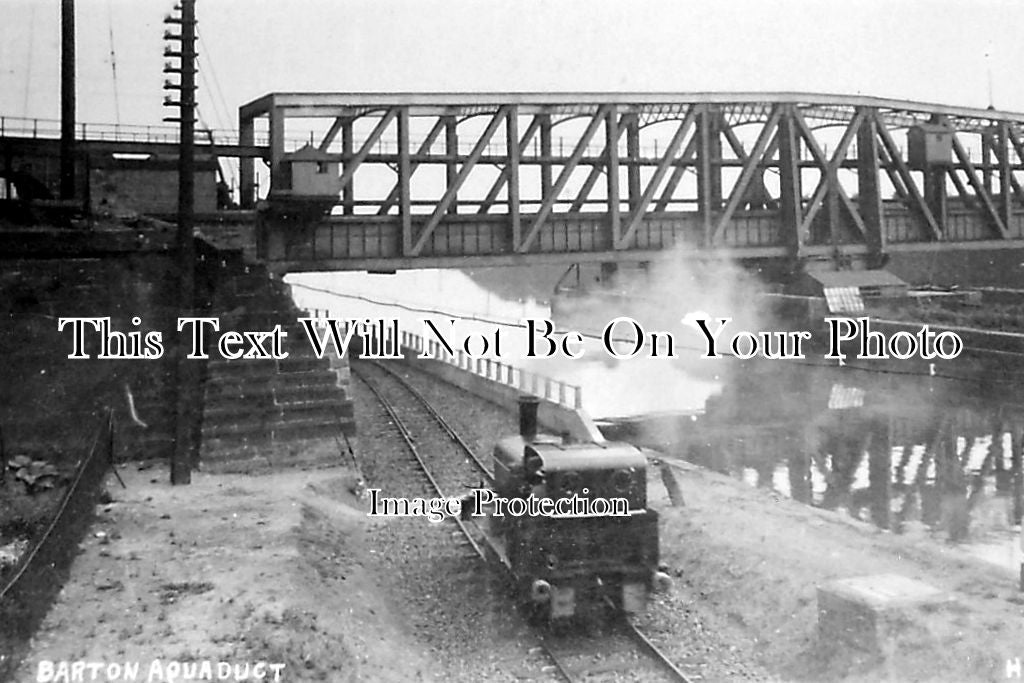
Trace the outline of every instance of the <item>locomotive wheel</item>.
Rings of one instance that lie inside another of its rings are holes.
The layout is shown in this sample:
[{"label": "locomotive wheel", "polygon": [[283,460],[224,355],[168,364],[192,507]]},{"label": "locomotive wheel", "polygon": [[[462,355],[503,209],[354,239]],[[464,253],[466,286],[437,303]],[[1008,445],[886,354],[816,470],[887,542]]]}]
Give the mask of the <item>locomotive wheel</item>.
[{"label": "locomotive wheel", "polygon": [[522,605],[526,619],[529,625],[533,627],[541,627],[546,626],[551,622],[550,613],[550,603],[538,603],[527,600]]}]

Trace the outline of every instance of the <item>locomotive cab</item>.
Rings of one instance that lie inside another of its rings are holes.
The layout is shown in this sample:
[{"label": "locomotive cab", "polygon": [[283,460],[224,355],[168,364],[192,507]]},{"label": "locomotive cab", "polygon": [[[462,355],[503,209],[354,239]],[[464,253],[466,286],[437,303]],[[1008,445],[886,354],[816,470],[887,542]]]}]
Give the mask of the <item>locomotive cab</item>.
[{"label": "locomotive cab", "polygon": [[489,534],[502,547],[502,560],[514,574],[523,599],[549,620],[565,619],[609,603],[625,613],[642,612],[649,594],[658,581],[658,513],[647,508],[646,458],[638,448],[624,443],[565,443],[560,439],[536,436],[536,400],[532,396],[520,403],[520,434],[498,442],[493,453],[494,488],[498,499],[543,502],[547,511],[540,514],[511,514],[514,508],[489,510]]}]

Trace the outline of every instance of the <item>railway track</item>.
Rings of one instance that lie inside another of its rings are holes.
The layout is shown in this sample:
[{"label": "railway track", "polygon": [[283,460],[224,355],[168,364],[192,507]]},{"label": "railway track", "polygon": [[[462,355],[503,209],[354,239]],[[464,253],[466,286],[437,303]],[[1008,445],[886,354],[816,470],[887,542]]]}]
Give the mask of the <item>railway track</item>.
[{"label": "railway track", "polygon": [[[450,497],[460,484],[464,488],[467,464],[476,474],[492,482],[492,475],[486,464],[466,443],[451,425],[411,383],[397,373],[381,364],[362,360],[357,366],[353,363],[352,372],[372,393],[386,412],[405,443],[430,487],[438,497]],[[623,615],[617,615],[610,631],[603,633],[596,649],[593,637],[574,635],[541,635],[541,647],[559,675],[571,683],[588,680],[661,680],[688,683],[692,680],[673,663],[639,628]],[[489,563],[486,539],[474,522],[453,518],[474,553],[485,563]],[[462,463],[457,466],[439,453],[430,453],[430,461],[440,472],[430,469],[421,445],[430,442],[437,443],[439,433],[462,455]],[[388,383],[399,388],[399,392],[389,391],[387,397],[381,386]],[[364,372],[366,367],[375,368],[369,373]]]}]

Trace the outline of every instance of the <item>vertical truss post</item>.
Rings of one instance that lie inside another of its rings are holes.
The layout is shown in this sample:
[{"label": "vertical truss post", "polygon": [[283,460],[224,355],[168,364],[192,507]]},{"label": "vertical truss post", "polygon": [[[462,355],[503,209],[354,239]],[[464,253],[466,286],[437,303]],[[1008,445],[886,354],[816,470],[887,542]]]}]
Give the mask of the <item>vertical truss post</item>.
[{"label": "vertical truss post", "polygon": [[876,131],[876,120],[873,111],[868,111],[857,131],[857,160],[859,212],[863,219],[865,226],[867,247],[876,265],[885,251],[885,233],[883,227],[883,206],[879,178],[879,160],[878,139]]},{"label": "vertical truss post", "polygon": [[520,154],[518,124],[519,111],[517,106],[513,105],[508,108],[506,120],[506,142],[508,161],[507,167],[508,187],[508,212],[511,231],[511,243],[514,249],[519,244],[521,237],[520,202]]},{"label": "vertical truss post", "polygon": [[841,189],[838,179],[838,169],[829,163],[823,171],[826,175],[826,180],[828,188],[827,196],[828,208],[828,218],[829,234],[834,256],[838,257],[840,246],[841,228],[839,208],[840,194]]},{"label": "vertical truss post", "polygon": [[943,167],[933,167],[924,171],[924,192],[925,200],[935,220],[940,231],[945,232],[947,224],[948,204],[947,200],[946,185],[947,170]]},{"label": "vertical truss post", "polygon": [[676,160],[683,141],[689,134],[695,118],[695,108],[691,106],[667,146],[664,155],[657,165],[653,174],[649,180],[646,188],[638,199],[630,215],[628,223],[620,238],[614,245],[616,249],[623,249],[628,248],[629,244],[643,220],[649,205],[667,174],[669,168]]},{"label": "vertical truss post", "polygon": [[627,170],[628,196],[629,211],[634,214],[641,195],[641,177],[640,172],[641,168],[640,161],[641,155],[639,118],[637,114],[631,113],[624,116],[626,131],[628,165]]},{"label": "vertical truss post", "polygon": [[[457,120],[455,116],[444,116],[445,135],[446,163],[446,187],[451,187],[455,184],[458,173],[458,143]],[[457,194],[448,209],[448,213],[453,214],[458,214],[458,201]]]},{"label": "vertical truss post", "polygon": [[1013,182],[1012,169],[1010,163],[1010,151],[1009,124],[1001,121],[998,132],[998,154],[1000,193],[999,213],[1006,230],[1010,232],[1013,209],[1012,205],[1013,197]]},{"label": "vertical truss post", "polygon": [[720,112],[704,107],[699,113],[697,119],[697,137],[698,141],[697,162],[697,183],[698,209],[703,225],[703,244],[709,246],[714,227],[714,214],[721,206],[721,139],[718,123]]},{"label": "vertical truss post", "polygon": [[[431,148],[443,129],[443,122],[440,118],[432,128],[420,145],[414,156],[421,157],[428,154]],[[385,199],[380,204],[378,210],[377,215],[387,215],[398,199],[400,191],[400,186],[396,183]],[[410,168],[410,174],[415,173],[421,162],[419,161],[412,161]]]},{"label": "vertical truss post", "polygon": [[793,117],[800,135],[807,149],[821,172],[821,176],[817,185],[809,200],[803,205],[800,233],[806,242],[814,221],[820,207],[827,202],[831,240],[834,248],[838,249],[841,225],[839,221],[840,208],[844,208],[858,232],[866,239],[867,231],[859,212],[838,180],[838,173],[846,157],[850,144],[859,131],[865,115],[863,110],[856,111],[835,148],[831,160],[827,157],[801,113],[797,109]]},{"label": "vertical truss post", "polygon": [[[927,202],[921,195],[907,165],[902,158],[900,151],[883,123],[879,121],[876,113],[874,117],[878,138],[882,144],[881,148],[886,155],[887,165],[886,169],[895,187],[909,207],[913,211],[919,216],[927,235],[936,240],[942,240],[943,232]],[[954,143],[956,139],[954,134]]]},{"label": "vertical truss post", "polygon": [[[353,119],[347,116],[342,122],[341,128],[343,161],[342,168],[344,173],[347,169],[354,151]],[[355,194],[354,179],[343,188],[342,194],[343,206],[343,215],[353,215],[355,207]]]},{"label": "vertical truss post", "polygon": [[[477,211],[478,215],[487,215],[496,200],[502,188],[509,180],[510,167],[506,165],[500,172],[484,199],[481,201]],[[517,170],[523,154],[529,151],[529,143],[539,127],[538,117],[534,116],[518,143]],[[518,114],[516,120],[516,130],[518,130]],[[521,194],[516,194],[517,198],[521,201]],[[519,182],[517,189],[522,186]]]},{"label": "vertical truss post", "polygon": [[760,132],[749,154],[744,151],[742,146],[728,127],[724,127],[723,132],[736,153],[744,162],[739,176],[721,213],[717,218],[715,227],[709,243],[715,244],[731,220],[734,213],[747,195],[747,189],[755,175],[761,170],[761,160],[777,145],[779,136],[773,134],[776,130],[781,114],[780,107],[775,106]]},{"label": "vertical truss post", "polygon": [[498,127],[505,123],[511,105],[502,105],[493,114],[486,128],[474,145],[469,155],[463,160],[458,173],[452,184],[448,186],[421,230],[415,240],[411,256],[419,254],[426,243],[431,237],[454,200],[459,190],[473,170],[490,143]]},{"label": "vertical truss post", "polygon": [[619,174],[619,148],[618,144],[619,132],[619,124],[617,107],[612,104],[607,111],[605,122],[607,165],[607,205],[608,217],[609,245],[613,245],[618,242],[621,230]]},{"label": "vertical truss post", "polygon": [[992,156],[997,144],[995,131],[991,126],[980,133],[981,141],[981,161],[980,168],[982,176],[982,185],[987,193],[991,195],[992,191],[992,185],[993,169]]},{"label": "vertical truss post", "polygon": [[[600,162],[592,165],[590,172],[580,188],[580,189],[568,210],[569,213],[577,213],[584,209],[591,192],[599,179],[606,171],[606,164]],[[602,162],[608,158],[608,147],[607,142],[601,152],[599,157]],[[621,118],[617,129],[619,136],[623,130]]]},{"label": "vertical truss post", "polygon": [[359,167],[370,153],[374,145],[377,145],[387,127],[395,120],[400,107],[389,107],[366,139],[343,170],[341,175],[340,182],[342,189],[354,181],[354,176]]},{"label": "vertical truss post", "polygon": [[411,210],[411,177],[412,171],[410,158],[409,139],[409,108],[404,106],[399,108],[397,120],[398,168],[399,202],[399,212],[402,229],[402,254],[411,254],[413,248],[412,219]]},{"label": "vertical truss post", "polygon": [[281,183],[283,179],[282,173],[283,169],[282,165],[284,153],[285,135],[285,112],[277,106],[271,106],[269,113],[269,136],[270,156],[271,188],[281,188]]},{"label": "vertical truss post", "polygon": [[540,155],[541,159],[540,164],[541,196],[543,198],[547,197],[552,187],[552,123],[550,114],[542,114],[538,116],[540,128]]},{"label": "vertical truss post", "polygon": [[967,152],[954,133],[953,138],[953,151],[959,162],[961,168],[967,176],[968,182],[975,191],[985,214],[993,229],[1004,239],[1008,237],[1007,226],[993,203],[992,195],[986,191],[978,177],[976,170]]},{"label": "vertical truss post", "polygon": [[780,212],[782,233],[789,236],[789,242],[796,257],[802,256],[804,239],[800,229],[801,223],[801,185],[799,161],[799,141],[797,137],[792,105],[786,105],[781,110],[778,122],[778,162],[780,177]]},{"label": "vertical truss post", "polygon": [[585,130],[577,142],[569,158],[564,160],[561,171],[547,195],[543,199],[530,227],[518,248],[518,253],[526,253],[542,230],[553,209],[559,195],[563,190],[572,174],[579,164],[597,130],[605,121],[609,110],[614,105],[601,105],[592,117]]},{"label": "vertical truss post", "polygon": [[[251,209],[255,207],[255,159],[251,157],[241,157],[239,161],[239,176],[240,208],[245,209]],[[239,146],[253,146],[255,142],[255,122],[253,117],[239,117]]]}]

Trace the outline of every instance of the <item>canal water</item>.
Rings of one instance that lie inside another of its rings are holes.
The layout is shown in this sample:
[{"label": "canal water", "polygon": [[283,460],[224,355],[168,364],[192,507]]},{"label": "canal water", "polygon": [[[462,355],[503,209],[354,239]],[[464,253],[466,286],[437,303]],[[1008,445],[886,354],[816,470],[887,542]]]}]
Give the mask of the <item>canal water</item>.
[{"label": "canal water", "polygon": [[[334,273],[289,275],[297,304],[343,318],[397,318],[403,330],[429,335],[424,319],[450,334],[452,345],[474,335],[492,339],[499,329],[500,357],[474,337],[472,352],[582,387],[583,407],[610,435],[658,449],[801,502],[862,520],[888,533],[927,537],[1016,573],[1020,562],[1018,536],[1022,505],[1022,435],[1024,431],[1024,363],[1007,356],[956,359],[936,366],[925,363],[852,364],[841,367],[813,352],[803,361],[744,361],[702,358],[700,337],[679,320],[683,306],[672,310],[677,359],[652,358],[649,349],[635,358],[615,359],[605,350],[595,321],[555,320],[556,328],[585,330],[582,358],[526,359],[527,337],[523,319],[549,320],[554,279],[526,276],[518,285],[494,286],[494,279],[452,271],[405,271],[392,275]],[[620,348],[636,336],[620,326]],[[624,311],[610,309],[605,315],[609,321]]]}]

